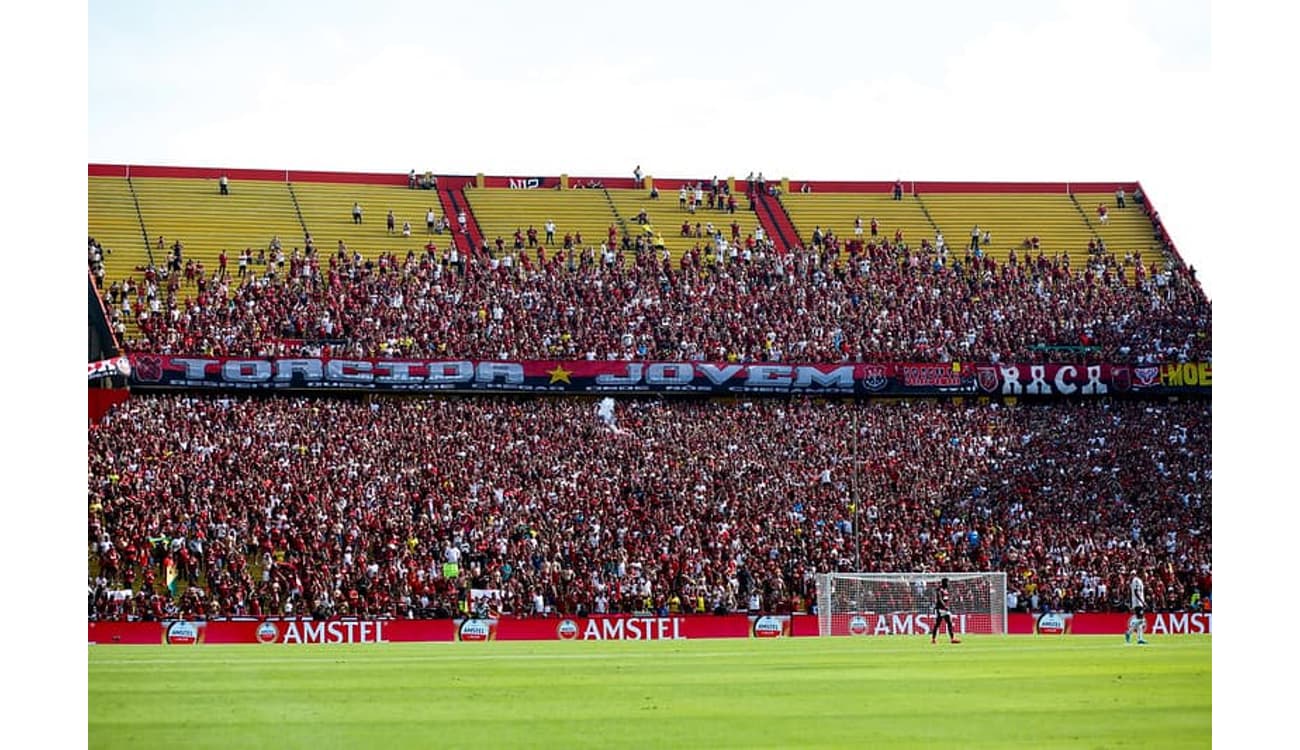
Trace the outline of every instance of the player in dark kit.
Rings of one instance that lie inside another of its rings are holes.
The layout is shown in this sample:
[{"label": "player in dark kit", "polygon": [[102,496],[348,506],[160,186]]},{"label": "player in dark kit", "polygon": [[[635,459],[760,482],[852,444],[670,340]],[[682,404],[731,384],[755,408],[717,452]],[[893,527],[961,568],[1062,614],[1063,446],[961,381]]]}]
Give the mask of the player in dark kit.
[{"label": "player in dark kit", "polygon": [[958,643],[962,642],[955,635],[949,605],[949,582],[946,577],[941,580],[935,596],[935,618],[931,633],[931,643],[934,644],[942,623],[946,623],[951,643]]}]

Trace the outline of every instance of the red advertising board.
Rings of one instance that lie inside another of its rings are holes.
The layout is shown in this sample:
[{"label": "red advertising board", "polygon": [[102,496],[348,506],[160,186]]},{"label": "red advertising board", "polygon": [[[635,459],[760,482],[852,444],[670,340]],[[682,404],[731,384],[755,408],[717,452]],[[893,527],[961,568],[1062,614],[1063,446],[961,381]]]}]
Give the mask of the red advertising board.
[{"label": "red advertising board", "polygon": [[[611,616],[526,618],[505,617],[482,620],[272,620],[132,622],[90,622],[88,629],[88,644],[182,645],[205,644],[312,644],[521,640],[670,640],[716,638],[818,637],[818,618],[810,615],[759,615],[680,615],[664,617]],[[1008,634],[1123,635],[1129,616],[1123,613],[1060,614],[1051,616],[1011,613],[1007,617]],[[901,613],[889,615],[874,614],[836,618],[831,635],[928,635],[933,620],[929,613]],[[1211,613],[1147,613],[1147,635],[1212,634]],[[989,615],[957,615],[953,624],[959,633],[989,632]]]},{"label": "red advertising board", "polygon": [[[933,625],[932,613],[898,612],[885,614],[869,613],[833,616],[831,624],[831,635],[873,636],[886,635],[928,635]],[[992,617],[988,614],[953,614],[952,621],[955,631],[960,634],[993,632]]]},{"label": "red advertising board", "polygon": [[197,622],[174,621],[164,622],[90,622],[88,641],[95,644],[153,644],[166,643],[175,645],[256,643],[277,644],[375,643],[398,642],[425,642],[450,641],[454,639],[455,625],[451,620],[339,620],[256,620]]},{"label": "red advertising board", "polygon": [[[1208,613],[1149,613],[1145,615],[1146,633],[1152,635],[1206,634],[1212,633],[1212,615]],[[1129,615],[1124,613],[1067,614],[1067,632],[1079,635],[1122,635],[1127,627]]]},{"label": "red advertising board", "polygon": [[[673,640],[710,638],[787,637],[792,634],[792,618],[788,615],[752,616],[745,615],[703,616],[634,617],[611,615],[606,616],[546,618],[499,618],[482,621],[463,621],[458,630],[458,640]],[[816,618],[801,616],[793,619],[811,621],[811,630],[804,635],[816,635]]]}]

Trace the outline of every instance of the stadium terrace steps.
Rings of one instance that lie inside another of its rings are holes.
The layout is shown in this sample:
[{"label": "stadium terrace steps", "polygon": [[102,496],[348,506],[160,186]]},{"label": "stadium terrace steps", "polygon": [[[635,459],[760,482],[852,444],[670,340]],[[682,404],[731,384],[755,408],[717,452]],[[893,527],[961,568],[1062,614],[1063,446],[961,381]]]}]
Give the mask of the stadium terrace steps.
[{"label": "stadium terrace steps", "polygon": [[483,248],[485,240],[478,218],[470,206],[463,186],[451,193],[453,203],[458,208],[457,222],[459,222],[459,210],[463,208],[467,217],[466,232],[469,242],[475,250]]},{"label": "stadium terrace steps", "polygon": [[1094,238],[1089,226],[1067,194],[1063,193],[945,193],[927,194],[920,197],[933,221],[944,234],[946,243],[957,252],[969,246],[971,228],[977,225],[981,231],[991,233],[991,243],[983,249],[992,257],[1000,261],[1005,260],[1013,250],[1023,259],[1025,241],[1035,236],[1039,238],[1039,251],[1049,257],[1063,253],[1068,255],[1074,268],[1083,268],[1088,258],[1088,244]]},{"label": "stadium terrace steps", "polygon": [[[902,229],[904,241],[911,247],[918,248],[923,237],[935,240],[933,226],[916,198],[907,195],[902,201],[895,201],[889,194],[873,193],[802,193],[792,192],[781,195],[780,200],[787,210],[803,247],[811,247],[813,232],[819,227],[824,235],[830,229],[842,244],[854,239],[854,221],[861,216],[864,242],[870,239],[870,225],[873,217],[878,220],[880,237],[893,242],[896,230]],[[960,242],[960,238],[945,234],[945,242],[950,245]]]},{"label": "stadium terrace steps", "polygon": [[[152,241],[155,263],[164,265],[174,241],[179,240],[183,246],[183,259],[201,261],[207,271],[215,270],[220,252],[226,249],[230,266],[235,267],[240,250],[266,248],[274,233],[286,239],[286,244],[302,232],[289,192],[283,182],[232,182],[230,195],[220,195],[216,180],[173,178],[134,178],[132,182],[138,199],[143,220]],[[163,237],[163,248],[158,247],[158,237]]]},{"label": "stadium terrace steps", "polygon": [[472,211],[468,207],[467,202],[463,200],[463,191],[459,201],[452,189],[444,183],[437,188],[437,193],[443,216],[445,216],[450,227],[451,241],[460,254],[464,257],[472,257],[476,246],[470,236],[460,231],[458,219],[459,212],[463,207],[468,217],[472,215]]},{"label": "stadium terrace steps", "polygon": [[[527,233],[530,226],[536,230],[539,244],[550,250],[562,250],[565,233],[580,233],[583,247],[597,247],[607,240],[609,227],[618,223],[604,194],[599,190],[591,189],[551,190],[523,190],[503,188],[467,188],[463,193],[487,243],[494,248],[496,239],[501,237],[506,253],[513,253],[515,232],[519,231],[524,239],[524,249],[528,252]],[[556,224],[554,243],[546,244],[545,225],[549,219]],[[531,250],[530,257],[535,258],[535,250]]]},{"label": "stadium terrace steps", "polygon": [[[648,191],[635,189],[607,189],[608,194],[616,209],[634,232],[637,228],[636,218],[643,209],[654,232],[662,236],[665,245],[675,261],[698,245],[703,250],[708,243],[708,224],[713,223],[715,231],[721,231],[727,240],[731,241],[730,226],[733,220],[739,224],[741,241],[754,233],[760,225],[757,213],[748,210],[748,201],[742,192],[735,192],[737,208],[734,214],[704,205],[697,207],[695,214],[679,206],[678,189],[661,188],[659,199],[650,199]],[[692,236],[683,236],[683,223],[688,223],[692,231]],[[694,237],[694,228],[698,224],[703,236]]]},{"label": "stadium terrace steps", "polygon": [[133,275],[139,278],[136,268],[148,266],[149,254],[141,228],[140,220],[128,181],[119,177],[88,177],[88,235],[96,239],[106,250],[104,260],[106,285]]},{"label": "stadium terrace steps", "polygon": [[[1075,197],[1081,209],[1087,216],[1092,229],[1105,243],[1108,250],[1121,257],[1129,253],[1141,253],[1145,265],[1164,258],[1162,245],[1144,207],[1135,203],[1131,194],[1126,195],[1126,207],[1122,209],[1117,207],[1115,195],[1111,193],[1077,193]],[[1107,223],[1099,221],[1097,209],[1099,205],[1106,206],[1108,213]]]},{"label": "stadium terrace steps", "polygon": [[[293,188],[304,223],[318,252],[326,256],[336,253],[341,240],[349,253],[356,252],[367,259],[391,252],[403,258],[410,251],[421,253],[430,241],[441,251],[454,241],[448,232],[429,235],[425,216],[431,208],[439,219],[445,215],[436,191],[413,189],[400,185],[384,185],[349,183],[294,182]],[[280,236],[287,255],[294,246],[302,247],[301,228],[296,235]],[[362,223],[354,223],[352,211],[355,202],[362,207]],[[393,233],[388,233],[386,218],[390,210],[394,213],[395,227]],[[404,223],[410,223],[410,237],[403,236]],[[454,226],[455,216],[448,217]]]},{"label": "stadium terrace steps", "polygon": [[756,208],[758,217],[764,227],[768,237],[774,244],[779,252],[786,252],[797,245],[801,245],[797,232],[787,210],[779,198],[760,193],[757,195]]}]

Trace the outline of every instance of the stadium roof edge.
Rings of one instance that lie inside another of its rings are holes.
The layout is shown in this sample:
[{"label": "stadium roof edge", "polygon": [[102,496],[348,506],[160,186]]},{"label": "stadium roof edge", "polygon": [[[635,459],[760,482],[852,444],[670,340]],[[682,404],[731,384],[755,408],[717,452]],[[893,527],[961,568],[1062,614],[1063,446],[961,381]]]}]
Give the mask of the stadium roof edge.
[{"label": "stadium roof edge", "polygon": [[[224,174],[235,180],[247,180],[356,183],[361,184],[406,184],[408,173],[239,168],[92,163],[88,164],[88,177],[153,177],[189,179],[215,179]],[[1140,183],[1136,180],[1104,181],[976,181],[902,180],[907,193],[1045,193],[1113,192],[1120,187],[1131,193]],[[895,180],[874,180],[856,181],[779,178],[767,182],[788,182],[787,190],[797,192],[805,183],[814,192],[871,193],[892,191]],[[514,185],[558,187],[560,175],[484,175],[487,187],[509,187]],[[570,176],[570,183],[620,189],[635,189],[632,177]],[[652,178],[663,188],[676,190],[684,183],[709,182],[713,176]],[[437,174],[439,180],[450,180],[455,187],[475,184],[478,175]],[[744,180],[728,174],[724,179]]]}]

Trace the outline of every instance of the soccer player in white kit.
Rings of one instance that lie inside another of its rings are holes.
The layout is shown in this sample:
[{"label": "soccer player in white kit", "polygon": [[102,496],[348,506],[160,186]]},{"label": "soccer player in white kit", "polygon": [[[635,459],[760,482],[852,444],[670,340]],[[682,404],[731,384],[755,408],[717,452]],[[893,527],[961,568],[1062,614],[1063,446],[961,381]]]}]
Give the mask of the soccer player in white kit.
[{"label": "soccer player in white kit", "polygon": [[1145,585],[1134,568],[1130,585],[1131,605],[1133,614],[1130,618],[1125,634],[1125,642],[1130,644],[1132,635],[1137,633],[1137,644],[1146,644],[1144,637],[1145,622],[1144,618],[1145,600]]}]

